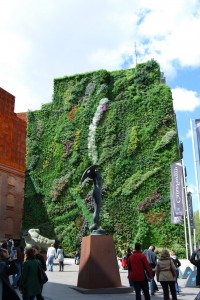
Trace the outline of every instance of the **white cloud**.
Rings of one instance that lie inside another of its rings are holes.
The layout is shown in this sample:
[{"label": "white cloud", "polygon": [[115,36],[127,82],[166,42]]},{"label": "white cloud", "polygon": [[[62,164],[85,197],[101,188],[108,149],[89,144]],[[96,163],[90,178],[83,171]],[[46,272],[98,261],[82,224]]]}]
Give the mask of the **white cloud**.
[{"label": "white cloud", "polygon": [[186,138],[191,138],[192,136],[192,132],[190,128],[186,134]]},{"label": "white cloud", "polygon": [[106,65],[106,67],[108,70],[112,70],[119,69],[123,62],[125,53],[126,53],[126,56],[132,56],[132,55],[134,52],[134,45],[124,45],[124,46],[114,50],[107,51],[104,49],[100,49],[91,55],[90,60],[92,64],[95,68],[99,68],[99,64]]},{"label": "white cloud", "polygon": [[[135,64],[135,51],[134,47],[135,41],[137,46],[138,62],[143,62],[153,58],[157,60],[168,79],[176,76],[177,69],[189,66],[195,68],[200,67],[200,49],[197,44],[200,33],[200,4],[198,0],[168,0],[163,7],[163,2],[158,0],[83,0],[44,0],[39,2],[32,0],[1,0],[0,5],[0,38],[1,42],[0,53],[0,86],[10,92],[15,88],[16,102],[16,107],[24,106],[24,110],[35,109],[35,104],[51,100],[51,92],[49,88],[53,89],[53,78],[100,69],[116,70],[121,68],[124,58],[130,56]],[[180,102],[177,108],[181,107]]]},{"label": "white cloud", "polygon": [[200,106],[200,98],[195,91],[187,90],[183,88],[179,87],[174,88],[176,89],[172,89],[173,103],[173,104],[175,111],[188,111],[192,112],[197,108]]},{"label": "white cloud", "polygon": [[187,191],[192,193],[192,198],[193,208],[193,212],[195,212],[195,211],[199,210],[199,206],[200,204],[198,198],[196,185],[193,184],[189,184],[187,187]]},{"label": "white cloud", "polygon": [[193,184],[189,184],[187,188],[187,191],[193,193],[191,194],[196,194],[197,192],[196,186]]}]

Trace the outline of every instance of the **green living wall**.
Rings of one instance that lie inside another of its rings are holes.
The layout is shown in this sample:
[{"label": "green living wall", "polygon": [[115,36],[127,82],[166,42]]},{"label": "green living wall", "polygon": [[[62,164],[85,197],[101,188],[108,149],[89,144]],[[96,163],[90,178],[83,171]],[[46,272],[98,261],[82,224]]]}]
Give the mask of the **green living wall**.
[{"label": "green living wall", "polygon": [[117,249],[122,249],[128,245],[132,246],[137,241],[142,243],[144,249],[153,243],[158,247],[173,248],[180,253],[184,251],[184,236],[183,225],[170,225],[170,164],[179,159],[178,148],[178,138],[170,88],[164,84],[160,84],[160,68],[156,61],[151,60],[132,69],[109,72],[103,70],[61,78],[54,80],[54,93],[52,103],[46,104],[39,111],[28,112],[27,149],[27,164],[23,229],[39,228],[42,234],[49,237],[61,239],[67,252],[74,251],[80,244],[82,236],[89,235],[89,227],[92,223],[93,202],[91,195],[93,187],[92,182],[82,190],[80,184],[81,177],[86,168],[97,163],[103,179],[103,205],[101,211],[101,225],[107,234],[113,235]]}]

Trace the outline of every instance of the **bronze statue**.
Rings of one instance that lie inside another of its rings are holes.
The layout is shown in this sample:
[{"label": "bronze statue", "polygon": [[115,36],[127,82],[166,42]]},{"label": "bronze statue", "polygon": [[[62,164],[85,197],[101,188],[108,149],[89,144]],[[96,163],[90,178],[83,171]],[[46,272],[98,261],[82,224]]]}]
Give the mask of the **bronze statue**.
[{"label": "bronze statue", "polygon": [[93,194],[92,194],[94,201],[94,205],[93,222],[92,226],[90,228],[91,233],[94,234],[104,234],[104,230],[103,229],[99,227],[99,217],[101,205],[102,193],[102,178],[100,172],[97,170],[98,166],[99,165],[94,165],[86,169],[86,170],[83,174],[81,179],[81,183],[82,187],[84,186],[87,181],[92,180],[94,184]]}]

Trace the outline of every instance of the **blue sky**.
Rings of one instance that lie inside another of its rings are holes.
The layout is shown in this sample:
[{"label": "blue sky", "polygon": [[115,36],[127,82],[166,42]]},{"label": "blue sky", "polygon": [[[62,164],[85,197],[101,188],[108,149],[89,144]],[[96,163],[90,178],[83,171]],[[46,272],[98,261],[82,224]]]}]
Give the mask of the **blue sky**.
[{"label": "blue sky", "polygon": [[[166,77],[166,84],[171,87],[178,126],[179,138],[184,144],[184,160],[187,170],[187,182],[188,188],[193,194],[193,202],[195,211],[198,207],[190,126],[190,119],[200,118],[200,48],[198,44],[200,33],[200,0],[169,0],[164,2],[159,0],[43,0],[0,0],[0,86],[16,97],[15,112],[23,112],[29,110],[41,109],[41,104],[52,101],[53,87],[53,79],[64,76],[101,69],[106,69],[110,71],[128,67],[135,67],[136,60],[135,51],[136,47],[138,63],[154,58],[159,64]],[[200,173],[198,161],[198,172]]]}]

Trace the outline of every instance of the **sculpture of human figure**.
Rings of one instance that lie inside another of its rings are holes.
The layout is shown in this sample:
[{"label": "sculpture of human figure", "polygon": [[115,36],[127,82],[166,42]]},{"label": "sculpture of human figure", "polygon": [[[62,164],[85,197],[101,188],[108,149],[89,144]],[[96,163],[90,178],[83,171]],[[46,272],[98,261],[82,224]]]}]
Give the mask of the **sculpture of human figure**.
[{"label": "sculpture of human figure", "polygon": [[93,233],[98,234],[102,234],[105,232],[99,226],[99,218],[101,205],[102,193],[102,178],[100,172],[97,170],[98,166],[96,165],[94,165],[90,167],[83,173],[83,175],[81,180],[82,188],[88,180],[93,181],[94,185],[93,193],[92,195],[94,200],[94,204],[93,223],[91,227],[90,226],[90,231]]}]

